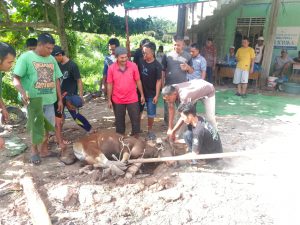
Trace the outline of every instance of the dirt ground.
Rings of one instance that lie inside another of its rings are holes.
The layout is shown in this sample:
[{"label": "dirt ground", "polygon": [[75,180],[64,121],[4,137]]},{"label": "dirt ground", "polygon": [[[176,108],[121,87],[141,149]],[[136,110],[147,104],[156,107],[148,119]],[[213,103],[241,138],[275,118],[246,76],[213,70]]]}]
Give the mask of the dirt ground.
[{"label": "dirt ground", "polygon": [[[227,116],[217,117],[219,129],[224,151],[246,151],[250,152],[249,156],[223,160],[210,164],[200,164],[196,166],[190,166],[186,161],[175,167],[169,167],[164,164],[156,165],[144,165],[139,173],[132,180],[127,180],[121,177],[101,180],[101,170],[92,170],[87,172],[81,172],[82,164],[77,162],[70,166],[65,165],[56,158],[48,158],[43,160],[40,166],[32,166],[28,161],[30,154],[29,150],[19,156],[12,158],[7,157],[5,151],[0,152],[0,225],[21,225],[32,224],[26,200],[19,182],[20,178],[25,174],[29,174],[33,177],[35,185],[47,208],[52,224],[63,225],[97,224],[101,225],[166,224],[174,225],[181,224],[232,225],[236,224],[241,225],[275,224],[282,225],[300,224],[298,215],[300,200],[298,179],[299,163],[300,106],[287,106],[287,110],[291,107],[298,112],[292,115],[268,119],[240,116]],[[107,109],[105,100],[98,98],[87,103],[83,112],[96,130],[113,129],[113,112]],[[64,137],[72,141],[87,134],[71,120],[67,120],[64,129]],[[155,125],[155,130],[158,137],[164,137],[166,132],[162,120],[163,113],[160,108]],[[16,135],[28,142],[28,137],[20,127],[13,130],[12,135]],[[142,129],[146,130],[146,119],[144,119]],[[53,151],[56,145],[52,145]]]}]

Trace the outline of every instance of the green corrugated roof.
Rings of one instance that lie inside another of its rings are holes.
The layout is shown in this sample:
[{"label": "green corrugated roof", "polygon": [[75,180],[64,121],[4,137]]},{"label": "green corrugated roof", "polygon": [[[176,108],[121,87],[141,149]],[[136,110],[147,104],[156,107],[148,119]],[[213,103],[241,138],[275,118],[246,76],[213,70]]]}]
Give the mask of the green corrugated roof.
[{"label": "green corrugated roof", "polygon": [[185,4],[201,2],[207,2],[207,0],[129,0],[124,3],[124,8],[127,9],[135,9],[144,8],[157,7],[170,6],[174,5]]}]

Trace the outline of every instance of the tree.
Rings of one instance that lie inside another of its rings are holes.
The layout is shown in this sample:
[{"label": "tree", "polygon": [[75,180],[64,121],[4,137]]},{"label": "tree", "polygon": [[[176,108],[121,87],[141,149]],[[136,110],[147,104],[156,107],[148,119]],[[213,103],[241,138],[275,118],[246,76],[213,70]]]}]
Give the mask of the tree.
[{"label": "tree", "polygon": [[[85,1],[77,0],[14,0],[8,1],[4,0],[0,0],[0,22],[1,30],[28,30],[47,31],[59,35],[60,41],[63,49],[68,53],[68,43],[67,39],[66,28],[72,28],[73,21],[77,21],[83,27],[88,23],[92,23],[95,15],[103,15],[98,18],[104,18],[107,12],[105,7],[109,5],[114,6],[123,3],[125,0],[83,0]],[[94,14],[95,10],[99,13]],[[91,19],[87,19],[88,17],[92,17]]]}]

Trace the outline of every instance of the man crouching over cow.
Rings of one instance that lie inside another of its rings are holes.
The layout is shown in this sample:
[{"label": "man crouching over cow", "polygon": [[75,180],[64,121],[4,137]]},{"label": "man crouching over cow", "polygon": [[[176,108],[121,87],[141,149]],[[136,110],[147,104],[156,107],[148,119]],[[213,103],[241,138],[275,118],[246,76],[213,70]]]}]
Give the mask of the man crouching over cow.
[{"label": "man crouching over cow", "polygon": [[[186,144],[187,144],[189,152],[191,152],[194,154],[202,154],[221,153],[223,152],[220,137],[216,129],[208,122],[203,118],[201,116],[197,116],[196,111],[196,106],[192,103],[188,103],[184,104],[181,104],[178,109],[181,115],[181,120],[187,125],[188,129],[184,132],[183,136]],[[197,163],[194,159],[192,164]]]}]

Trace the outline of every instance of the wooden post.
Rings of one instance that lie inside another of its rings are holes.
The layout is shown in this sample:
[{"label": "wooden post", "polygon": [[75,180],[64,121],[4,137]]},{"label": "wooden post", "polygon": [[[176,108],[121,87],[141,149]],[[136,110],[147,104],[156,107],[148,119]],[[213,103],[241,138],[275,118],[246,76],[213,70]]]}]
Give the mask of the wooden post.
[{"label": "wooden post", "polygon": [[34,225],[52,225],[51,221],[49,216],[45,205],[40,196],[33,183],[32,177],[28,176],[26,176],[19,182],[23,185],[23,190],[27,200],[27,204],[31,215],[32,223]]},{"label": "wooden post", "polygon": [[272,57],[277,27],[277,20],[280,6],[281,0],[273,0],[270,14],[269,24],[267,33],[268,35],[265,40],[265,45],[264,56],[262,64],[262,74],[260,80],[260,86],[265,85],[267,79],[269,75],[272,62]]},{"label": "wooden post", "polygon": [[178,5],[178,10],[177,27],[177,35],[181,36],[183,38],[185,33],[186,15],[186,7],[183,3],[182,5]]},{"label": "wooden post", "polygon": [[201,4],[201,17],[200,19],[202,22],[203,18],[204,4],[204,3],[203,1]]},{"label": "wooden post", "polygon": [[128,18],[128,10],[125,10],[125,18],[126,34],[126,47],[128,52],[127,56],[128,54],[129,61],[131,57],[130,46],[129,31]]}]

